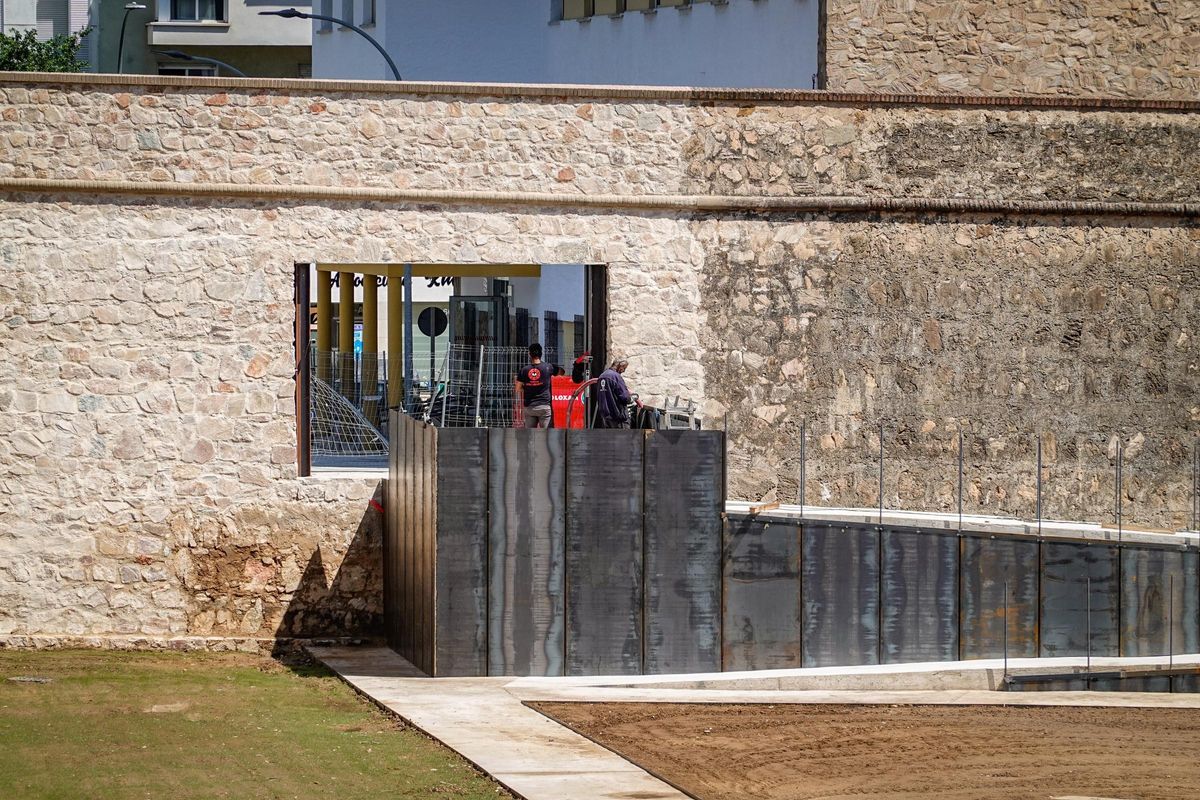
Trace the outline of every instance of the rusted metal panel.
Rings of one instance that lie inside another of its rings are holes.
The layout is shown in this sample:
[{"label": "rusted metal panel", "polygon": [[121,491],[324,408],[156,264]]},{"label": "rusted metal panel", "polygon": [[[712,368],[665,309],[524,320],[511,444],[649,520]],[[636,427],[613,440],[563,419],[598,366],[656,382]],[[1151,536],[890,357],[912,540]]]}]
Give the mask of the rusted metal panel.
[{"label": "rusted metal panel", "polygon": [[803,529],[802,593],[803,597],[803,667],[842,665],[875,664],[879,662],[880,539],[878,530],[868,527],[805,522]]},{"label": "rusted metal panel", "polygon": [[1176,675],[1171,678],[1172,683],[1171,690],[1176,693],[1200,693],[1200,674],[1192,674],[1188,675]]},{"label": "rusted metal panel", "polygon": [[[1036,657],[1038,650],[1038,599],[1039,541],[966,535],[960,539],[960,643],[962,659],[999,658],[1005,653],[1006,631],[1008,657]],[[1008,589],[1007,620],[1005,616],[1005,585]]]},{"label": "rusted metal panel", "polygon": [[1197,552],[1159,548],[1123,547],[1121,554],[1121,656],[1149,656],[1166,655],[1172,648],[1175,653],[1196,653],[1200,639],[1198,611]]},{"label": "rusted metal panel", "polygon": [[430,673],[433,669],[433,580],[435,565],[433,550],[436,532],[436,429],[393,411],[390,422],[392,436],[385,512],[387,517],[384,558],[385,580],[385,625],[389,644],[420,669]]},{"label": "rusted metal panel", "polygon": [[445,428],[437,432],[437,522],[435,611],[436,615],[435,668],[437,676],[484,676],[487,671],[487,430],[480,428]]},{"label": "rusted metal panel", "polygon": [[399,430],[401,441],[401,451],[399,469],[400,479],[398,488],[400,511],[397,571],[399,578],[400,631],[400,653],[411,661],[413,657],[413,623],[412,612],[413,590],[410,553],[412,537],[413,501],[412,477],[414,453],[411,420],[401,413]]},{"label": "rusted metal panel", "polygon": [[402,654],[416,666],[416,649],[417,641],[415,612],[416,606],[416,574],[413,562],[417,503],[416,498],[416,461],[419,456],[416,447],[416,431],[412,420],[406,418],[404,422],[405,442],[405,459],[402,467],[404,479],[402,503],[404,508],[401,572],[403,576],[404,594]]},{"label": "rusted metal panel", "polygon": [[489,555],[488,666],[489,675],[564,675],[564,627],[565,431],[560,429],[489,429],[488,434]]},{"label": "rusted metal panel", "polygon": [[[1048,541],[1042,544],[1041,607],[1040,635],[1041,655],[1045,657],[1086,655],[1113,656],[1118,655],[1119,595],[1117,547],[1110,545]],[[1090,652],[1088,646],[1089,608],[1090,612]]]},{"label": "rusted metal panel", "polygon": [[421,449],[420,474],[420,522],[418,530],[418,549],[417,562],[419,573],[418,585],[419,631],[419,653],[420,667],[429,674],[434,674],[434,596],[437,525],[436,503],[437,445],[437,431],[432,425],[417,422]]},{"label": "rusted metal panel", "polygon": [[1146,675],[1148,676],[1131,676],[1116,678],[1098,678],[1089,682],[1088,688],[1092,691],[1139,692],[1165,693],[1171,691],[1171,684],[1172,680],[1170,676]]},{"label": "rusted metal panel", "polygon": [[566,670],[568,675],[640,674],[642,665],[642,490],[644,433],[639,430],[574,430],[567,432],[566,641]]},{"label": "rusted metal panel", "polygon": [[395,648],[399,646],[400,617],[398,564],[399,510],[397,486],[399,482],[399,454],[397,430],[399,425],[397,411],[390,412],[389,429],[393,434],[389,454],[389,476],[385,486],[385,504],[384,565],[384,613],[385,635],[389,646]]},{"label": "rusted metal panel", "polygon": [[917,530],[885,529],[882,534],[882,660],[886,663],[957,660],[958,654],[958,563],[959,549],[957,535]]},{"label": "rusted metal panel", "polygon": [[797,524],[762,521],[745,516],[729,518],[727,523],[723,579],[723,669],[730,671],[797,667],[801,665],[801,561],[800,530]]},{"label": "rusted metal panel", "polygon": [[648,431],[645,449],[645,513],[643,531],[645,546],[645,606],[644,671],[648,674],[720,671],[720,602],[723,494],[723,433],[718,431]]}]

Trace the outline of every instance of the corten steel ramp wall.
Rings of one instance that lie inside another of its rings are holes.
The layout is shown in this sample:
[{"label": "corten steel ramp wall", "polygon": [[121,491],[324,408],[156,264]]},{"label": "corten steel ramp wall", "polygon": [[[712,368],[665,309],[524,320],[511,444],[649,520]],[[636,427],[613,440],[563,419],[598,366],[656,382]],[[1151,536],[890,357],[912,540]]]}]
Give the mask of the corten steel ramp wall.
[{"label": "corten steel ramp wall", "polygon": [[385,621],[389,644],[430,675],[585,675],[715,671],[720,669],[721,559],[725,435],[718,431],[438,429],[392,411],[393,444],[387,491],[387,534],[385,538]]},{"label": "corten steel ramp wall", "polygon": [[1098,656],[1155,656],[1196,652],[1200,647],[1200,562],[1194,540],[1154,544],[938,530],[730,514],[723,567],[723,670],[740,670],[973,659],[1011,657]]},{"label": "corten steel ramp wall", "polygon": [[390,644],[432,675],[551,675],[652,674],[1040,656],[1153,656],[1200,651],[1200,556],[1193,538],[1139,535],[1123,541],[804,520],[781,511],[759,515],[723,514],[723,434],[719,432],[586,431],[434,428],[398,414],[388,490],[385,605]]}]

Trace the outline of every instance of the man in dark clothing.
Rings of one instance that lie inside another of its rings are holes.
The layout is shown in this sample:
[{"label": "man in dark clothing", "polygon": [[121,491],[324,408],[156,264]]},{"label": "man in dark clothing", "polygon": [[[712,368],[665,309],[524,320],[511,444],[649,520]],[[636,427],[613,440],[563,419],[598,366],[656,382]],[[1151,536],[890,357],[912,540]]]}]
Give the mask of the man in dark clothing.
[{"label": "man in dark clothing", "polygon": [[531,363],[520,370],[517,377],[517,387],[523,406],[524,425],[528,428],[549,428],[551,421],[551,376],[563,373],[556,365],[542,362],[543,349],[539,343],[532,343],[528,349]]},{"label": "man in dark clothing", "polygon": [[598,413],[599,427],[608,428],[630,428],[629,406],[633,398],[622,376],[628,366],[628,361],[623,358],[615,358],[608,369],[603,371],[599,377],[598,398]]}]

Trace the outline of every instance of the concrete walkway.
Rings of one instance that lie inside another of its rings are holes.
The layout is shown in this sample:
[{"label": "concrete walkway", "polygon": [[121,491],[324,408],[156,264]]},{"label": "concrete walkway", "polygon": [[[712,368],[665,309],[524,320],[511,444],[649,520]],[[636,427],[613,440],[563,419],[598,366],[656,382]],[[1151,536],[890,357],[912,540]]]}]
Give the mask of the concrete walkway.
[{"label": "concrete walkway", "polygon": [[[527,800],[565,800],[610,798],[682,800],[688,796],[597,744],[523,705],[532,701],[599,702],[1067,706],[1169,708],[1200,708],[1200,694],[1089,692],[996,692],[1003,667],[1001,660],[657,676],[562,677],[428,678],[392,650],[381,647],[308,647],[312,654],[363,694],[462,755],[515,794]],[[1068,672],[1085,668],[1084,658],[1009,660],[1009,672]],[[1133,669],[1167,663],[1167,658],[1117,659],[1092,659],[1091,669]],[[1175,666],[1200,663],[1200,655],[1175,656]]]},{"label": "concrete walkway", "polygon": [[588,800],[606,798],[617,800],[687,800],[687,796],[606,749],[523,705],[521,699],[505,690],[512,678],[427,678],[390,649],[372,647],[346,648],[310,647],[310,652],[363,694],[451,748],[524,800]]}]

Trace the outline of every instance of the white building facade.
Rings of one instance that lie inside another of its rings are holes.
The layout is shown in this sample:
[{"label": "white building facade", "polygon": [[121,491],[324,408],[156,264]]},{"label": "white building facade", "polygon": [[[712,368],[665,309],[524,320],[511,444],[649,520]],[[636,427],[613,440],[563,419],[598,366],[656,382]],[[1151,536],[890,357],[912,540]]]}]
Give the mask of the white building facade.
[{"label": "white building facade", "polygon": [[[820,0],[487,0],[406,0],[400,3],[371,0],[315,0],[312,12],[352,22],[372,35],[388,51],[405,79],[435,81],[663,85],[781,88],[813,88],[818,82],[820,35]],[[384,59],[356,32],[338,24],[313,20],[313,71],[316,78],[392,79]]]}]

